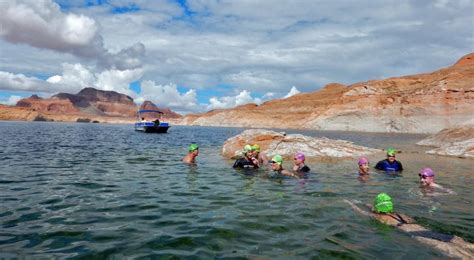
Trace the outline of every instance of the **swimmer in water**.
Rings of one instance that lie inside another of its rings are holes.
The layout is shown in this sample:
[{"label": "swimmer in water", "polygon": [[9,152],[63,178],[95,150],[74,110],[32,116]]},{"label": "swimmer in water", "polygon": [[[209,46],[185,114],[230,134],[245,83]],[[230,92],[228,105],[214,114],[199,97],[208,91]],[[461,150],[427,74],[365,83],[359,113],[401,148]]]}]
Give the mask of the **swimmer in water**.
[{"label": "swimmer in water", "polygon": [[191,164],[195,164],[196,163],[195,159],[199,154],[199,148],[197,144],[193,143],[189,146],[188,150],[188,154],[184,157],[182,161],[185,163]]},{"label": "swimmer in water", "polygon": [[299,178],[297,175],[283,168],[283,164],[282,166],[283,161],[282,156],[278,155],[276,155],[272,157],[272,158],[269,162],[271,165],[272,170],[275,175],[273,176],[286,176],[290,177]]},{"label": "swimmer in water", "polygon": [[369,181],[368,180],[370,175],[369,170],[370,170],[369,163],[368,159],[365,157],[360,157],[358,161],[358,179],[363,182]]},{"label": "swimmer in water", "polygon": [[294,162],[293,171],[302,173],[306,173],[310,171],[310,168],[306,165],[305,164],[305,156],[303,153],[299,152],[297,152],[294,157]]},{"label": "swimmer in water", "polygon": [[407,215],[394,213],[392,199],[387,193],[380,193],[375,198],[373,206],[367,205],[370,210],[369,212],[358,207],[355,203],[348,200],[343,201],[347,203],[357,212],[361,214],[375,219],[384,224],[395,227],[405,232],[420,242],[430,246],[439,250],[450,257],[468,258],[471,259],[474,255],[474,244],[467,242],[461,238],[453,235],[448,235],[434,232],[420,225],[416,224],[415,220]]},{"label": "swimmer in water", "polygon": [[255,143],[252,147],[253,153],[254,153],[254,157],[258,159],[259,163],[259,165],[266,165],[268,164],[268,160],[267,156],[263,153],[261,151],[260,145],[256,144]]},{"label": "swimmer in water", "polygon": [[243,150],[244,156],[243,158],[237,159],[234,163],[233,168],[236,169],[258,169],[260,166],[259,161],[254,156],[253,149],[251,145],[247,144],[248,145],[245,145]]},{"label": "swimmer in water", "polygon": [[388,171],[394,171],[398,172],[399,171],[403,171],[403,167],[400,161],[397,161],[395,157],[396,157],[396,150],[392,148],[388,148],[387,151],[387,159],[379,161],[376,165],[375,168],[379,170]]},{"label": "swimmer in water", "polygon": [[[444,187],[434,182],[435,173],[434,172],[431,168],[424,168],[420,171],[419,175],[420,181],[420,187],[423,188],[437,190],[442,191],[449,194],[456,194],[455,192],[450,189]],[[429,195],[440,195],[440,193],[433,193]]]},{"label": "swimmer in water", "polygon": [[369,166],[369,162],[367,158],[365,157],[360,157],[358,161],[359,170],[358,171],[359,176],[368,176],[369,174],[370,167]]}]

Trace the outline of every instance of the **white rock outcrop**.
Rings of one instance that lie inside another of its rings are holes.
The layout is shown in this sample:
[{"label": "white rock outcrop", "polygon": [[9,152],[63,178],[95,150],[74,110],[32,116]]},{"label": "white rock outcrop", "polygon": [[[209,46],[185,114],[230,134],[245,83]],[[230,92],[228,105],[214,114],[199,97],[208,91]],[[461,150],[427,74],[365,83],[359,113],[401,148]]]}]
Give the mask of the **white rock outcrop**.
[{"label": "white rock outcrop", "polygon": [[259,144],[262,151],[268,156],[279,154],[287,158],[292,158],[296,152],[303,152],[307,158],[313,158],[330,157],[341,158],[356,157],[380,152],[382,150],[356,145],[349,141],[341,140],[336,140],[325,138],[318,138],[297,134],[284,134],[286,133],[262,129],[251,129],[245,131],[238,135],[228,139],[224,144],[222,148],[222,153],[224,157],[231,158],[241,155],[242,150],[244,145],[249,144]]}]

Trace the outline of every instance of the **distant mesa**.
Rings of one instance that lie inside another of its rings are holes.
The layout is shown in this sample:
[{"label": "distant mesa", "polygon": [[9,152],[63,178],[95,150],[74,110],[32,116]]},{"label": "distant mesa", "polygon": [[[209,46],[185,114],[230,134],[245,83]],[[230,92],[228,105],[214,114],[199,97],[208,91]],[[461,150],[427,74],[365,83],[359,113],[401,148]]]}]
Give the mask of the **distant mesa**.
[{"label": "distant mesa", "polygon": [[[160,108],[156,106],[153,102],[149,101],[144,101],[140,107],[140,110],[157,110],[162,112],[163,113],[162,117],[164,118],[171,119],[177,119],[182,117],[181,115],[172,111],[168,108]],[[149,116],[157,118],[159,117],[159,114],[157,113],[150,113],[150,115]]]},{"label": "distant mesa", "polygon": [[[113,91],[98,90],[93,88],[84,88],[76,94],[64,93],[59,93],[48,98],[42,98],[36,95],[19,100],[15,107],[0,106],[0,120],[26,120],[31,121],[36,120],[49,121],[90,122],[105,122],[128,123],[134,122],[136,119],[137,106],[132,97]],[[151,102],[147,101],[143,104],[162,111],[165,118],[177,119],[182,116],[167,108],[158,108]],[[3,109],[7,111],[2,113]]]}]

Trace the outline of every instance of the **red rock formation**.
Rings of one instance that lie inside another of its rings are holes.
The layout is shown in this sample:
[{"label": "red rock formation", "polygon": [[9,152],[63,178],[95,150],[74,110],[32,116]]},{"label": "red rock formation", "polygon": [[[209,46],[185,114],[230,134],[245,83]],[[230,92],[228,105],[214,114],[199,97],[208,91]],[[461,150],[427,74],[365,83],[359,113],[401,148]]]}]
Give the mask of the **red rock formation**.
[{"label": "red rock formation", "polygon": [[79,111],[70,100],[66,99],[53,98],[49,99],[45,99],[41,98],[36,95],[32,95],[31,97],[18,101],[16,106],[19,107],[31,108],[35,111],[41,112],[58,113],[75,113],[79,112]]},{"label": "red rock formation", "polygon": [[[149,101],[144,101],[142,105],[140,106],[140,110],[157,110],[162,112],[163,113],[161,116],[164,119],[175,119],[183,117],[179,114],[174,112],[168,108],[158,108],[153,102]],[[150,113],[149,116],[155,118],[159,118],[160,116],[158,113]]]},{"label": "red rock formation", "polygon": [[[137,106],[129,96],[112,91],[104,91],[91,88],[85,88],[76,94],[62,93],[57,94],[49,98],[41,98],[36,95],[18,101],[16,107],[4,106],[0,106],[0,120],[36,120],[34,119],[61,121],[71,121],[75,122],[79,119],[89,119],[92,121],[122,123],[128,123],[136,121]],[[170,118],[178,118],[181,116],[168,109],[160,109]]]},{"label": "red rock formation", "polygon": [[231,109],[216,110],[201,114],[186,115],[182,120],[181,124],[194,125],[252,127],[287,128],[360,131],[375,132],[402,132],[433,133],[445,128],[471,120],[474,113],[474,52],[463,57],[453,66],[430,73],[357,83],[346,87],[339,84],[330,84],[320,90],[310,93],[302,93],[286,99],[274,100],[264,103],[259,106],[243,106]]}]

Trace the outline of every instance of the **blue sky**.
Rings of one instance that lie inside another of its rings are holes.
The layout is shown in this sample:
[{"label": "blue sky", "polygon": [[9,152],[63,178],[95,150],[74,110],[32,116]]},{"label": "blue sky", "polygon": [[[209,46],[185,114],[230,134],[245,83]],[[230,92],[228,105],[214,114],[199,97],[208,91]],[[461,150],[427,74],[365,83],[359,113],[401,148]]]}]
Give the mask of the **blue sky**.
[{"label": "blue sky", "polygon": [[76,93],[85,87],[116,91],[132,96],[137,103],[147,100],[182,113],[201,112],[217,108],[227,108],[251,102],[258,103],[299,93],[314,91],[329,83],[336,82],[348,85],[362,81],[427,72],[451,65],[462,56],[473,51],[472,11],[474,2],[468,0],[400,1],[245,1],[210,0],[184,1],[109,0],[105,1],[77,0],[0,1],[0,24],[4,30],[0,34],[0,103],[12,104],[21,97],[37,94],[47,97],[60,92]]}]

